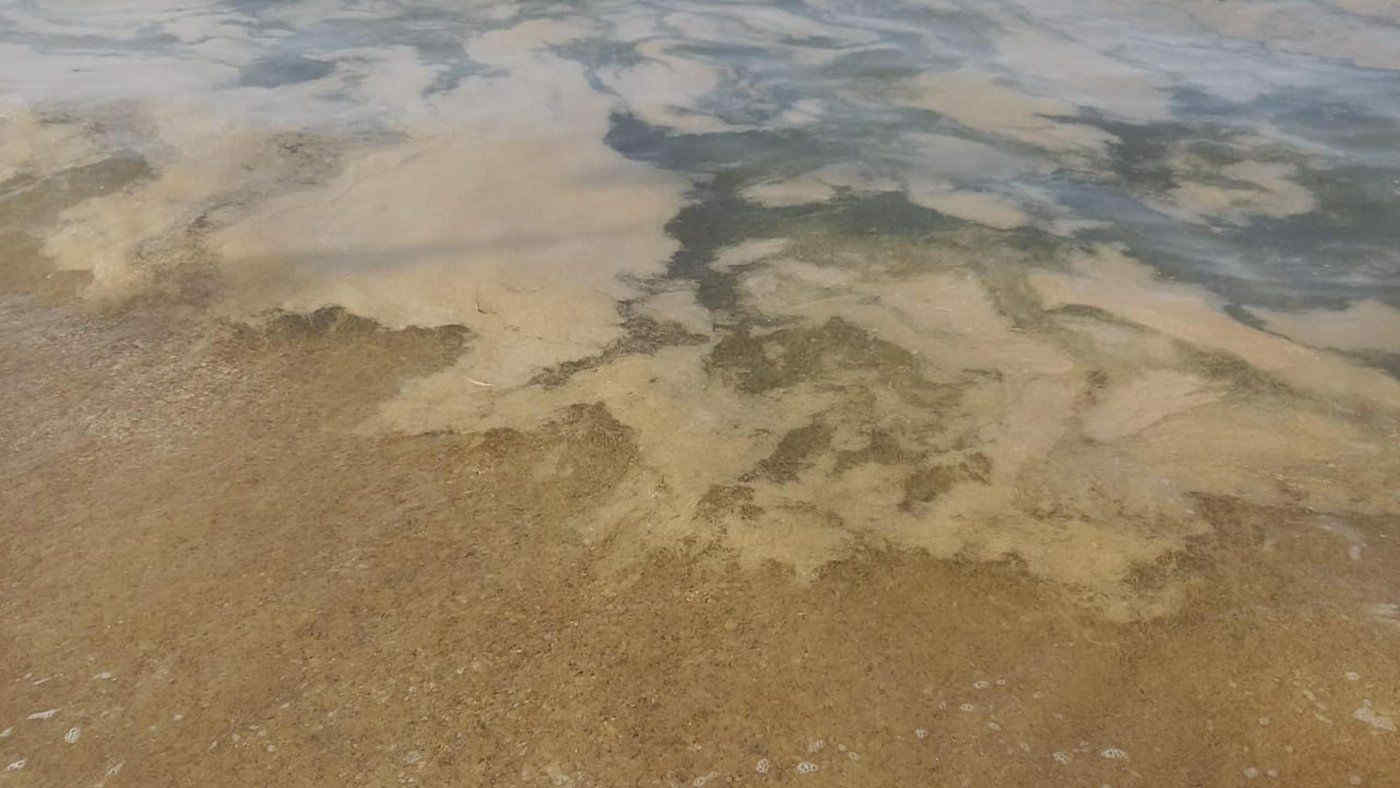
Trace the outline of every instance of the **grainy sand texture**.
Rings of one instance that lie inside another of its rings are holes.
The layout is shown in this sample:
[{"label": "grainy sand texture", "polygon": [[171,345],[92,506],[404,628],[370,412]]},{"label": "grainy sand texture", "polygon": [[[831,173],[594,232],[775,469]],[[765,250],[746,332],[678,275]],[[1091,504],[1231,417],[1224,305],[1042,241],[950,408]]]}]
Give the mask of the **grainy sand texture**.
[{"label": "grainy sand texture", "polygon": [[776,5],[722,3],[166,2],[0,2],[0,786],[1060,786],[1400,785],[1400,134],[1400,14],[1387,2],[998,3],[822,0]]}]

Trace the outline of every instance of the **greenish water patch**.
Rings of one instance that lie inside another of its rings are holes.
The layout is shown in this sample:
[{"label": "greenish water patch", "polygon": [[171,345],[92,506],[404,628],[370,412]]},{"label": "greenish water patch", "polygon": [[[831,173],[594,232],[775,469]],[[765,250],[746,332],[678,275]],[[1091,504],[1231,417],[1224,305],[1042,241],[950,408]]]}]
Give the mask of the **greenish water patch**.
[{"label": "greenish water patch", "polygon": [[37,225],[46,225],[57,219],[61,212],[87,199],[112,193],[152,177],[154,172],[146,159],[134,153],[119,153],[96,162],[67,168],[43,177],[23,173],[7,180],[0,189],[0,227],[9,226],[31,230]]},{"label": "greenish water patch", "polygon": [[583,371],[604,366],[623,356],[641,354],[652,354],[664,347],[702,344],[708,340],[707,336],[689,331],[678,323],[657,321],[649,317],[633,315],[625,317],[622,326],[625,336],[614,341],[597,354],[565,362],[540,372],[529,381],[531,385],[540,385],[550,389],[564,385],[573,375]]},{"label": "greenish water patch", "polygon": [[990,482],[992,466],[991,459],[981,452],[974,452],[956,462],[933,465],[915,472],[907,477],[904,484],[904,497],[900,507],[907,511],[920,504],[930,503],[959,484],[971,482],[986,484]]},{"label": "greenish water patch", "polygon": [[752,472],[741,477],[741,481],[750,481],[760,478],[777,483],[796,481],[800,472],[811,465],[808,461],[812,456],[826,450],[831,444],[833,430],[827,425],[815,421],[808,425],[791,430],[783,436],[770,456],[761,461]]},{"label": "greenish water patch", "polygon": [[835,316],[821,325],[786,328],[756,337],[745,327],[741,326],[718,343],[705,361],[708,370],[728,380],[740,391],[757,394],[790,387],[807,380],[817,379],[841,370],[859,370],[872,372],[878,382],[909,388],[918,381],[916,357],[904,348],[873,336],[862,328]]}]

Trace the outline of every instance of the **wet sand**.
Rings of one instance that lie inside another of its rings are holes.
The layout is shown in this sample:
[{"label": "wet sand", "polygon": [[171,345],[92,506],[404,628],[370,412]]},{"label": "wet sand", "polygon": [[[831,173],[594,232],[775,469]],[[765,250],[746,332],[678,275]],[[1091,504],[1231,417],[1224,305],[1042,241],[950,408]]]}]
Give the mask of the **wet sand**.
[{"label": "wet sand", "polygon": [[[244,58],[219,93],[11,101],[0,122],[0,785],[1390,785],[1400,783],[1400,316],[1379,213],[1398,201],[1329,157],[1361,157],[1371,142],[1283,125],[1249,133],[1196,126],[1158,72],[999,16],[1000,67],[914,68],[879,46],[898,18],[756,9],[740,19],[705,9],[668,10],[658,23],[618,12],[471,17],[448,67],[388,18],[375,33],[416,42],[375,49]],[[1282,32],[1213,4],[1137,25],[1162,37],[1200,30],[1276,41],[1271,63],[1341,84],[1373,85],[1337,64],[1334,38]],[[811,96],[745,120],[723,98],[762,108],[764,79],[720,68],[761,43],[817,70]],[[835,103],[893,120],[876,154],[852,155]],[[1313,262],[1345,223],[1350,245],[1306,271],[1247,256],[1262,235]],[[57,61],[84,62],[57,38],[22,61],[36,74]],[[320,24],[290,8],[256,19],[300,31]],[[1347,30],[1355,14],[1386,15],[1358,0],[1327,19]],[[343,77],[358,105],[317,91]],[[925,27],[962,30],[951,10]]]},{"label": "wet sand", "polygon": [[[1240,363],[1168,346],[1197,376],[1067,367],[1065,402],[1038,388],[1018,398],[1014,377],[994,369],[928,381],[944,367],[836,317],[626,354],[555,384],[488,393],[495,415],[449,414],[450,424],[392,429],[365,426],[442,414],[401,403],[452,369],[476,338],[467,329],[389,329],[339,309],[270,318],[257,327],[197,316],[160,301],[108,312],[9,296],[5,311],[6,554],[4,744],[27,761],[6,779],[45,784],[394,783],[611,785],[780,782],[801,779],[817,784],[1239,784],[1249,773],[1297,784],[1394,781],[1397,570],[1394,446],[1369,437],[1395,422],[1316,412],[1304,396]],[[1073,349],[1116,331],[1150,344],[1152,330],[1064,306],[1042,315]],[[1302,459],[1267,441],[1287,418],[1328,453]],[[1042,419],[1056,435],[1025,447]]]}]

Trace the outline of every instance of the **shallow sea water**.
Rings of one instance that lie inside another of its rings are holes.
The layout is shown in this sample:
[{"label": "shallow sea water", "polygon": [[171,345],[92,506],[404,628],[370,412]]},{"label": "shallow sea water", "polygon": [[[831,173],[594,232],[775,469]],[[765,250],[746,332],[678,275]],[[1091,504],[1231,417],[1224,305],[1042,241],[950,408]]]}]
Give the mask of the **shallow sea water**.
[{"label": "shallow sea water", "polygon": [[1381,0],[1176,2],[419,3],[413,2],[0,2],[0,727],[0,783],[19,785],[1400,785],[1400,82],[1400,10]]}]

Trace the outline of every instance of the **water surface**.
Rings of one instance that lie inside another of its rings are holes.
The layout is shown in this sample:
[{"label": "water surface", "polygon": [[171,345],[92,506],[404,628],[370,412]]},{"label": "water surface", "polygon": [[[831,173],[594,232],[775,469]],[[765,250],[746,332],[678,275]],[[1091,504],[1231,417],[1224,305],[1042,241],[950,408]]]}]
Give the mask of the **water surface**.
[{"label": "water surface", "polygon": [[949,2],[623,3],[146,2],[0,3],[0,419],[1,601],[0,761],[16,784],[554,784],[1110,785],[1389,784],[1400,780],[1400,252],[1400,12],[1386,2],[970,3]]}]

